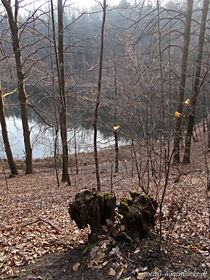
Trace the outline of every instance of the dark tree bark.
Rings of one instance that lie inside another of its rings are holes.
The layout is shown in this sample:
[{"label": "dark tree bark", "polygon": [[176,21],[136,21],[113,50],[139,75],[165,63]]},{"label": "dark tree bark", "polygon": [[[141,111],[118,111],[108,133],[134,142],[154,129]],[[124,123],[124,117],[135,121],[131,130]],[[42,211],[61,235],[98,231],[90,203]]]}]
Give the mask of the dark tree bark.
[{"label": "dark tree bark", "polygon": [[55,25],[54,10],[53,1],[51,0],[51,9],[52,19],[53,35],[53,39],[56,61],[56,65],[58,76],[59,89],[60,101],[60,126],[61,134],[62,150],[63,154],[62,159],[63,160],[62,165],[62,181],[66,182],[70,185],[71,185],[70,176],[69,178],[68,169],[68,155],[67,132],[67,104],[65,88],[65,79],[64,60],[63,37],[64,32],[63,19],[63,5],[62,0],[58,0],[58,47],[57,49],[56,36],[56,30]]},{"label": "dark tree bark", "polygon": [[[117,71],[116,62],[115,60],[114,71],[114,87],[115,97],[114,95],[115,101],[115,109],[114,116],[115,126],[119,125],[118,124],[117,117],[118,114],[117,109],[117,92],[118,94],[117,87]],[[118,130],[116,129],[115,131],[114,129],[115,146],[115,173],[118,173],[119,169],[119,155],[118,138]]]},{"label": "dark tree bark", "polygon": [[2,135],[4,144],[5,150],[7,157],[11,173],[11,175],[18,175],[18,173],[13,157],[12,151],[10,146],[9,139],[8,135],[7,126],[4,113],[4,103],[2,90],[0,88],[0,119],[2,131]]},{"label": "dark tree bark", "polygon": [[[187,3],[187,8],[185,20],[184,38],[183,49],[182,58],[181,69],[181,73],[179,85],[179,90],[177,102],[177,112],[182,115],[183,108],[184,94],[185,90],[186,76],[188,59],[188,55],[190,40],[191,23],[192,17],[193,4],[193,0],[188,0]],[[176,117],[175,129],[174,144],[174,153],[173,162],[175,163],[179,163],[180,161],[180,149],[179,144],[180,146],[181,128],[182,121],[181,117]]]},{"label": "dark tree bark", "polygon": [[208,150],[210,153],[210,116],[208,116]]},{"label": "dark tree bark", "polygon": [[200,34],[199,38],[197,54],[196,61],[196,70],[194,83],[193,90],[193,98],[191,106],[192,107],[191,112],[188,123],[187,132],[185,139],[185,150],[184,154],[183,163],[190,163],[190,162],[191,140],[193,132],[195,117],[195,113],[197,97],[198,97],[200,89],[200,80],[201,64],[203,53],[204,44],[204,40],[206,28],[206,23],[208,11],[209,4],[209,0],[204,0],[203,2],[203,6],[202,19],[200,27]]},{"label": "dark tree bark", "polygon": [[92,230],[97,227],[99,227],[106,224],[107,219],[114,221],[114,217],[116,204],[116,196],[112,193],[98,193],[94,191],[85,190],[85,191],[76,194],[75,199],[69,206],[69,212],[70,216],[76,223],[79,228],[83,228],[89,224]]},{"label": "dark tree bark", "polygon": [[104,41],[104,32],[106,16],[106,10],[107,6],[106,4],[106,0],[104,0],[103,3],[102,10],[103,8],[103,16],[101,30],[101,43],[100,54],[99,67],[98,86],[98,90],[96,100],[96,104],[94,118],[94,152],[95,166],[96,176],[97,186],[97,190],[100,191],[101,189],[100,181],[99,168],[98,154],[97,143],[97,139],[98,119],[98,114],[100,103],[101,88],[102,76],[103,59]]},{"label": "dark tree bark", "polygon": [[152,229],[155,225],[155,216],[158,205],[158,204],[154,199],[147,195],[143,196],[138,193],[134,192],[130,192],[132,199],[124,198],[122,198],[120,202],[119,211],[123,216],[123,222],[125,223],[127,230],[128,230],[132,233],[137,233],[142,237],[143,237],[149,234],[151,228]]},{"label": "dark tree bark", "polygon": [[63,38],[64,33],[63,18],[63,5],[62,0],[58,0],[58,53],[60,73],[60,86],[59,90],[60,92],[61,106],[60,117],[61,135],[62,145],[63,157],[62,178],[62,182],[66,182],[70,185],[71,185],[70,178],[68,172],[68,154],[67,133],[67,105],[65,87],[65,78],[64,63],[64,59]]},{"label": "dark tree bark", "polygon": [[76,130],[74,127],[74,147],[75,151],[74,156],[75,156],[75,160],[76,174],[79,174],[78,158],[77,145],[77,141]]},{"label": "dark tree bark", "polygon": [[19,37],[19,32],[17,19],[19,6],[18,5],[18,1],[15,1],[15,13],[13,17],[13,14],[12,9],[10,1],[5,0],[1,0],[7,12],[9,23],[11,33],[12,41],[13,53],[14,51],[16,66],[16,70],[18,82],[18,95],[20,106],[23,131],[24,141],[26,156],[26,174],[29,174],[33,172],[32,165],[32,150],[30,140],[30,132],[28,123],[27,106],[27,95],[25,89],[25,85],[23,67],[22,62],[21,49]]}]

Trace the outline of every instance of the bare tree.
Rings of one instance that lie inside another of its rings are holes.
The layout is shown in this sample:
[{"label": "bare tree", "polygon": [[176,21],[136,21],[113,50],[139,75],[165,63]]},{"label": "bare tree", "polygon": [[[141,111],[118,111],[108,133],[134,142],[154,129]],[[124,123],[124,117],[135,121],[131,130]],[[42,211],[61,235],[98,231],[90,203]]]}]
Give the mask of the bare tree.
[{"label": "bare tree", "polygon": [[115,125],[114,129],[115,147],[115,173],[118,173],[119,169],[119,155],[118,138],[118,121],[117,102],[118,102],[117,97],[118,90],[117,83],[117,69],[116,60],[116,56],[115,54],[114,67],[114,103],[115,101],[114,108],[114,121]]},{"label": "bare tree", "polygon": [[62,170],[62,181],[66,182],[70,185],[71,185],[70,176],[69,178],[68,169],[68,155],[67,132],[67,101],[65,87],[65,79],[64,54],[63,37],[64,33],[63,18],[63,4],[62,0],[58,0],[58,46],[57,48],[56,38],[56,34],[54,14],[54,10],[53,1],[51,0],[52,26],[53,24],[53,35],[54,45],[56,60],[56,64],[58,76],[59,89],[60,101],[60,126],[62,146],[62,150],[63,154],[62,159],[63,159]]},{"label": "bare tree", "polygon": [[193,11],[193,0],[188,0],[187,3],[187,9],[185,19],[184,39],[183,46],[182,59],[181,68],[181,72],[179,86],[179,91],[177,101],[177,112],[175,128],[174,147],[174,153],[173,162],[175,163],[179,163],[180,161],[180,149],[179,144],[180,146],[181,129],[181,125],[182,121],[181,116],[183,109],[184,94],[185,90],[186,78],[187,70],[188,56],[189,48],[191,33],[192,9]]},{"label": "bare tree", "polygon": [[15,0],[15,6],[14,15],[12,9],[11,2],[6,0],[2,0],[2,2],[7,12],[12,40],[12,44],[14,55],[15,55],[16,69],[18,84],[18,96],[20,105],[23,130],[24,142],[25,146],[26,158],[25,163],[26,161],[26,174],[29,174],[33,172],[32,165],[32,151],[30,139],[30,132],[28,123],[27,104],[27,95],[25,89],[25,80],[22,61],[21,48],[19,35],[18,18],[19,5],[19,1]]},{"label": "bare tree", "polygon": [[107,10],[106,0],[103,1],[103,6],[101,5],[103,12],[103,16],[101,30],[101,40],[100,55],[99,66],[98,85],[98,90],[97,94],[95,111],[94,118],[94,150],[95,166],[97,185],[97,190],[100,191],[101,189],[100,181],[99,168],[98,156],[97,141],[98,120],[98,114],[100,103],[101,88],[102,76],[103,61],[104,43],[104,34],[106,15],[106,8]]},{"label": "bare tree", "polygon": [[185,150],[184,154],[183,163],[190,163],[191,139],[193,132],[194,123],[195,117],[195,111],[197,99],[198,96],[201,88],[200,86],[201,82],[200,76],[201,70],[201,64],[203,53],[204,44],[204,40],[206,28],[206,23],[208,11],[209,4],[209,0],[204,0],[203,2],[202,21],[201,19],[200,32],[198,46],[196,61],[196,70],[194,83],[193,90],[193,99],[190,105],[191,105],[191,112],[189,118],[186,137],[185,138]]}]

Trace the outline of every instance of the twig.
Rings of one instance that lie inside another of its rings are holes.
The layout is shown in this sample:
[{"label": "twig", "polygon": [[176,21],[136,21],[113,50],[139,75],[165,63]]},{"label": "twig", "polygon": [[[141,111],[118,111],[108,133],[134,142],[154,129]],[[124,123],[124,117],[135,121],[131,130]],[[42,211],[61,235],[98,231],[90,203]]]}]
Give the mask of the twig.
[{"label": "twig", "polygon": [[13,279],[20,276],[20,274],[12,274],[14,275],[7,276],[3,276],[2,280],[3,279]]},{"label": "twig", "polygon": [[133,243],[133,239],[127,234],[125,233],[127,232],[122,232],[121,231],[120,236],[128,240],[132,243]]},{"label": "twig", "polygon": [[26,223],[26,224],[22,226],[22,228],[27,226],[30,225],[31,225],[40,221],[41,221],[48,224],[49,225],[54,229],[57,231],[55,232],[59,232],[59,230],[53,225],[49,222],[39,217],[39,218],[32,222]]},{"label": "twig", "polygon": [[200,169],[196,170],[190,170],[185,172],[181,172],[179,168],[177,168],[177,169],[179,173],[179,175],[175,178],[174,183],[178,183],[179,182],[181,177],[184,176],[185,176],[191,173],[196,173],[196,172],[200,173],[204,172]]}]

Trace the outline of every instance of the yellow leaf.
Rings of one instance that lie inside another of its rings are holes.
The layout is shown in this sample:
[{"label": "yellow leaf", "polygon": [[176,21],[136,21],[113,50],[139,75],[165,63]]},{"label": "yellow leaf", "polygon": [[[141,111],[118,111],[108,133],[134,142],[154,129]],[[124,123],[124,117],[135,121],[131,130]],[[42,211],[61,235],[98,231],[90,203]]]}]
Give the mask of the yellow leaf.
[{"label": "yellow leaf", "polygon": [[186,99],[185,104],[187,104],[188,105],[190,101],[190,99],[188,97],[187,100]]},{"label": "yellow leaf", "polygon": [[118,125],[114,126],[114,130],[118,130],[120,127],[121,126]]},{"label": "yellow leaf", "polygon": [[175,116],[178,117],[182,116],[181,115],[181,113],[177,112],[175,112]]}]

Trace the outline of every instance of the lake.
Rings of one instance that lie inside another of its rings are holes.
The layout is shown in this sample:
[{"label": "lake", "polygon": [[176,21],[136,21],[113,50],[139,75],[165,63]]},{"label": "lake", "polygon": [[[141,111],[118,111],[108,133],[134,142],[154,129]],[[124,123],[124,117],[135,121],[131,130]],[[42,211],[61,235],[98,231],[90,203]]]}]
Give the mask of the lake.
[{"label": "lake", "polygon": [[[29,124],[31,131],[31,141],[34,159],[39,158],[52,157],[54,153],[54,144],[55,134],[54,129],[50,128],[45,125],[41,125],[33,120],[30,120]],[[11,148],[15,159],[24,159],[25,157],[24,144],[22,130],[22,124],[21,119],[16,117],[11,116],[6,118],[8,132]],[[93,129],[85,129],[82,127],[80,127],[75,130],[71,129],[68,132],[69,153],[72,154],[75,152],[75,136],[76,138],[77,148],[77,152],[90,152],[94,150],[93,145],[93,137],[94,133]],[[98,130],[98,149],[114,148],[114,136],[106,137]],[[6,158],[3,146],[2,134],[0,133],[0,158]],[[127,140],[120,139],[119,142],[119,146],[128,144]]]}]

